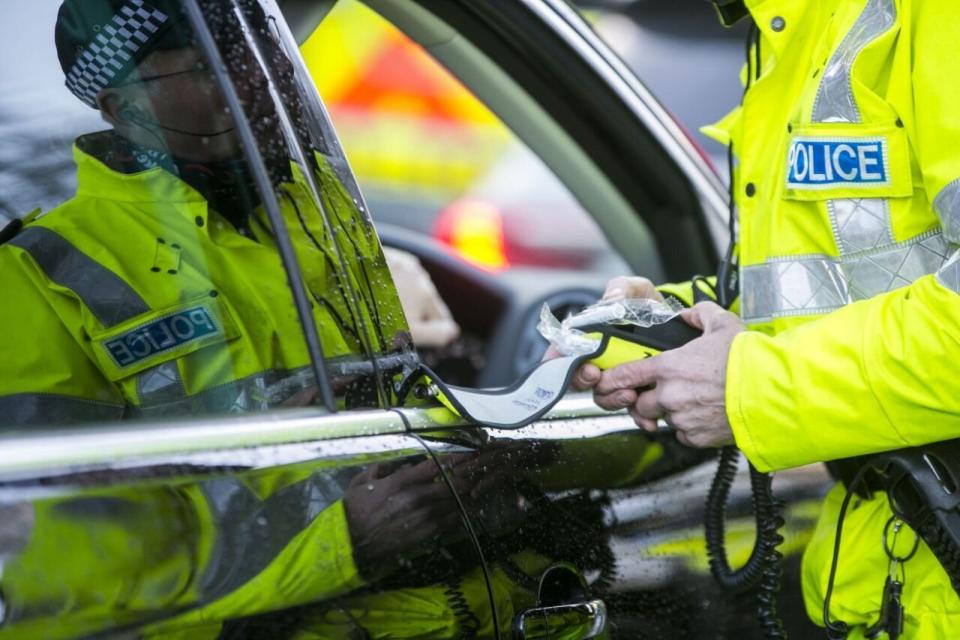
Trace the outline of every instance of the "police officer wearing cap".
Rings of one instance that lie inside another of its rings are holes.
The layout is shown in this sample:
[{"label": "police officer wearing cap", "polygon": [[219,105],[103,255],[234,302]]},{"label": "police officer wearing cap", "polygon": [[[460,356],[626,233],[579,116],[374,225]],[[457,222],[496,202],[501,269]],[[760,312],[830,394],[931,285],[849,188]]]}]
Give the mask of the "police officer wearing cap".
[{"label": "police officer wearing cap", "polygon": [[[743,103],[706,132],[733,150],[732,193],[736,206],[735,242],[715,287],[732,311],[712,303],[699,303],[682,314],[705,335],[678,350],[602,372],[587,366],[577,376],[581,387],[594,386],[597,404],[610,409],[628,408],[638,424],[650,431],[665,417],[684,443],[701,448],[735,443],[758,469],[768,471],[870,454],[960,437],[960,273],[960,128],[956,115],[960,92],[952,74],[960,48],[960,6],[951,0],[723,0],[714,2],[726,24],[748,16],[752,23]],[[876,492],[847,511],[827,620],[833,636],[865,637],[949,638],[960,630],[960,600],[942,567],[923,542],[906,564],[891,562],[891,556],[906,557],[917,537],[893,517],[885,494]],[[840,507],[847,489],[839,483],[825,499],[820,521],[803,560],[803,588],[808,615],[821,625]],[[668,293],[693,304],[690,284],[655,286],[640,277],[612,280],[607,295],[656,296]],[[901,583],[902,628],[893,618],[888,576]],[[888,547],[892,522],[900,533],[892,551]]]},{"label": "police officer wearing cap", "polygon": [[[68,89],[87,106],[98,110],[110,130],[80,136],[74,146],[78,185],[77,196],[39,217],[32,217],[0,246],[0,286],[6,299],[0,329],[0,375],[0,423],[28,427],[135,418],[250,411],[313,403],[316,385],[272,231],[246,165],[233,119],[177,0],[66,0],[60,8],[54,36]],[[31,536],[20,552],[4,560],[0,582],[0,625],[21,637],[74,637],[126,627],[145,637],[188,638],[247,637],[257,623],[237,619],[306,603],[318,606],[279,617],[271,627],[310,637],[457,635],[464,614],[454,613],[448,594],[454,593],[480,632],[493,635],[486,581],[478,568],[469,568],[456,587],[433,584],[346,596],[390,574],[399,556],[423,553],[422,545],[462,526],[448,486],[436,481],[436,464],[429,460],[399,470],[372,465],[343,489],[311,468],[289,470],[280,478],[221,478],[180,487],[159,486],[112,490],[100,500],[115,510],[109,517],[83,518],[92,502],[57,499],[35,502]],[[225,21],[213,30],[258,142],[300,264],[327,362],[366,360],[368,343],[378,354],[404,347],[406,327],[377,238],[321,152],[313,157],[325,209],[341,232],[330,238],[300,167],[293,165],[265,86],[268,81],[240,28],[211,2],[207,17]],[[291,539],[254,535],[265,512],[304,518]],[[302,134],[295,93],[281,77],[273,88],[282,93],[294,128]],[[478,459],[475,473],[461,467],[458,481],[472,487],[489,461]],[[252,24],[266,23],[257,2],[240,3]],[[290,64],[270,42],[258,42],[276,65]],[[336,402],[372,402],[340,386]],[[342,292],[348,288],[370,294],[350,305]],[[502,575],[495,577],[502,598],[514,585]]]},{"label": "police officer wearing cap", "polygon": [[[13,340],[18,326],[33,326],[42,343],[30,347],[20,337],[13,357],[0,361],[0,405],[7,422],[22,425],[250,410],[312,402],[316,386],[273,234],[243,156],[234,120],[177,1],[167,0],[67,0],[60,9],[54,35],[68,90],[99,113],[112,129],[79,137],[73,148],[79,186],[76,197],[35,219],[0,248],[5,295],[11,311],[0,318],[2,340]],[[328,175],[327,208],[349,232],[332,239],[301,171],[291,164],[277,116],[264,88],[266,77],[247,46],[233,43],[227,60],[278,196],[314,307],[314,313],[326,357],[331,360],[365,353],[365,344],[382,353],[396,347],[405,328],[396,295],[389,287],[387,267],[371,226],[363,220],[321,153],[314,154],[321,179]],[[355,291],[371,291],[355,309],[346,298],[344,278],[352,278]],[[347,270],[336,270],[338,249],[347,259]],[[290,100],[294,126],[298,126],[296,100]]]}]

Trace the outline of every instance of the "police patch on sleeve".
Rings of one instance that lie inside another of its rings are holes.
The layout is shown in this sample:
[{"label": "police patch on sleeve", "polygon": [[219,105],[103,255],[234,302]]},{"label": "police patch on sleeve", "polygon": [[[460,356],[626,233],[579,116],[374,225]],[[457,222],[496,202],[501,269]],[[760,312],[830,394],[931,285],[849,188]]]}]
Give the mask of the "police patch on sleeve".
[{"label": "police patch on sleeve", "polygon": [[207,306],[201,305],[163,317],[102,343],[104,347],[119,367],[127,367],[158,354],[211,335],[223,333]]},{"label": "police patch on sleeve", "polygon": [[215,302],[208,297],[146,314],[124,326],[111,329],[108,333],[94,336],[99,347],[96,356],[110,378],[114,379],[135,373],[156,363],[181,356],[213,343],[225,341],[238,335],[228,308],[219,302]]},{"label": "police patch on sleeve", "polygon": [[864,137],[833,137],[797,136],[792,139],[787,155],[787,188],[797,190],[816,190],[844,188],[856,189],[890,186],[890,152],[888,140],[886,136]]}]

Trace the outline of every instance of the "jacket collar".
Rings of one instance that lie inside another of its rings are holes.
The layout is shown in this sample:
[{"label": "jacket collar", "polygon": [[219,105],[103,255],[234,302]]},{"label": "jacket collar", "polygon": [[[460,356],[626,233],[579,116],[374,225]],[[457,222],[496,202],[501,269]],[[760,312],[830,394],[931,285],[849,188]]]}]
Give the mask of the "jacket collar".
[{"label": "jacket collar", "polygon": [[73,153],[78,175],[78,195],[128,202],[206,203],[203,196],[176,175],[176,169],[168,155],[133,145],[110,130],[81,136],[74,144]]}]

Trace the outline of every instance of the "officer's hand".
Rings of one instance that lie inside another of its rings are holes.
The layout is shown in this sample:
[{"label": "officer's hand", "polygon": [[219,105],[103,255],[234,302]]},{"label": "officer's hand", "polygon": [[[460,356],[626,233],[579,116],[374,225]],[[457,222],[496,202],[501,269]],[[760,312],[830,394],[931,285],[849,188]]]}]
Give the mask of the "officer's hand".
[{"label": "officer's hand", "polygon": [[646,278],[638,276],[620,276],[610,280],[607,285],[601,301],[612,301],[624,299],[631,299],[644,298],[651,299],[663,302],[663,297],[656,288],[653,282]]},{"label": "officer's hand", "polygon": [[320,390],[319,386],[311,386],[298,391],[281,403],[280,406],[285,407],[304,407],[313,405],[318,397]]},{"label": "officer's hand", "polygon": [[[392,470],[389,465],[373,464],[353,479],[345,492],[343,501],[353,548],[354,561],[363,576],[369,579],[396,568],[400,556],[412,557],[425,551],[422,545],[438,536],[461,530],[460,513],[457,504],[448,487],[443,481],[431,457],[421,463]],[[459,490],[468,494],[472,487],[464,485],[454,477],[452,481]]]},{"label": "officer's hand", "polygon": [[460,329],[436,288],[429,274],[416,256],[408,252],[384,246],[383,252],[394,281],[404,314],[408,322],[415,345],[419,347],[442,347],[449,344],[460,335]]},{"label": "officer's hand", "polygon": [[734,443],[725,407],[725,388],[727,359],[733,338],[744,328],[738,317],[711,302],[704,302],[682,312],[681,316],[689,324],[702,330],[704,335],[679,348],[648,359],[631,362],[605,371],[595,389],[595,402],[608,410],[627,408],[637,424],[648,431],[655,431],[657,419],[662,418],[677,430],[678,440],[684,444],[697,447],[719,446]]},{"label": "officer's hand", "polygon": [[[620,276],[609,280],[600,302],[627,299],[647,298],[663,302],[663,298],[651,280],[638,276]],[[590,363],[581,365],[570,384],[573,389],[581,391],[592,389],[598,384],[601,378],[601,369]],[[561,355],[552,345],[546,351],[543,360],[548,360]]]}]

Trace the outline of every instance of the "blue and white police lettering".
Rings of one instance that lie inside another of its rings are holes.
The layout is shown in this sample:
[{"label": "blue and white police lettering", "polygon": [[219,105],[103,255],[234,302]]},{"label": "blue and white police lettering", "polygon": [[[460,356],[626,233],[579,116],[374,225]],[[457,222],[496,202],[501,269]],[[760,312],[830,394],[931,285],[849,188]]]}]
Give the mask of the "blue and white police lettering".
[{"label": "blue and white police lettering", "polygon": [[208,336],[222,332],[209,309],[204,306],[198,306],[157,319],[103,342],[103,346],[120,368],[131,366],[159,353],[181,346]]},{"label": "blue and white police lettering", "polygon": [[865,138],[833,138],[797,137],[792,140],[788,153],[787,188],[807,190],[846,187],[872,187],[889,185],[887,140],[883,137]]}]

